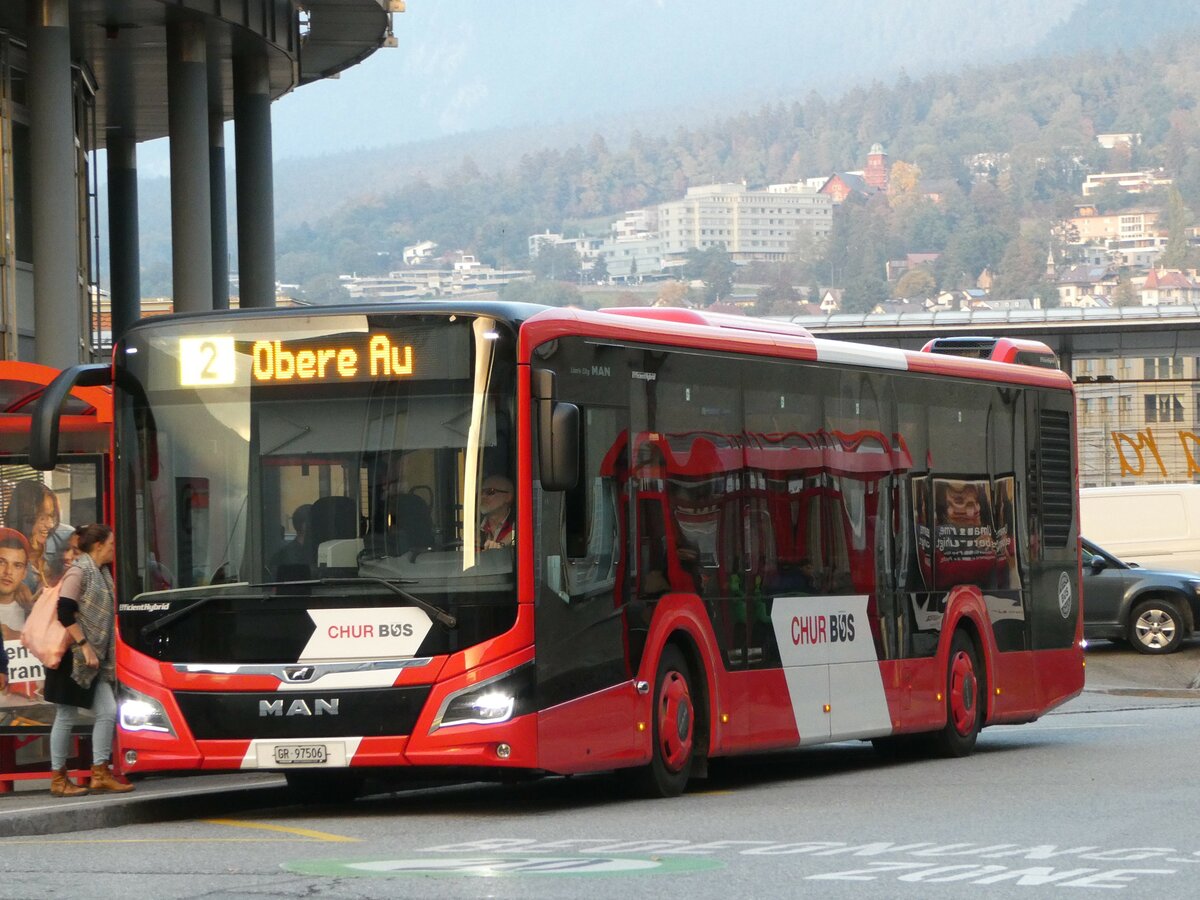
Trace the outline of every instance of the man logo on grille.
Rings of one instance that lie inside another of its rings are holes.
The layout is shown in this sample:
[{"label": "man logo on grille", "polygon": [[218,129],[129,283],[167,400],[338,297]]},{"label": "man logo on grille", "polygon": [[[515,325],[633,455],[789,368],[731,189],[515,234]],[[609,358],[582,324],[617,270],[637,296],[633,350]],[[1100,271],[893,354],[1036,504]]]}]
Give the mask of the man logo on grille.
[{"label": "man logo on grille", "polygon": [[278,716],[306,716],[339,715],[339,698],[334,698],[327,700],[318,698],[314,700],[314,705],[310,707],[307,701],[297,698],[292,701],[285,712],[282,699],[274,700],[259,700],[259,717]]}]

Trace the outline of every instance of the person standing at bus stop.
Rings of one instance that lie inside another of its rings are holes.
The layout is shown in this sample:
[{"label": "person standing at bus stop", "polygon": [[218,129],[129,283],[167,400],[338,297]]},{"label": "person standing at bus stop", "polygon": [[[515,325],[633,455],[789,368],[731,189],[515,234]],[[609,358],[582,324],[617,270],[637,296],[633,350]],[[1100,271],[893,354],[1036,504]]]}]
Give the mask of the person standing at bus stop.
[{"label": "person standing at bus stop", "polygon": [[[106,566],[113,560],[114,538],[110,527],[98,523],[84,527],[78,539],[79,556],[63,576],[59,590],[58,615],[73,644],[57,668],[46,668],[44,697],[56,706],[50,740],[51,764],[54,773],[50,791],[55,796],[77,796],[89,792],[129,792],[133,787],[116,780],[110,768],[116,716],[115,681],[115,613],[113,581]],[[72,731],[81,709],[90,709],[94,719],[92,734],[93,763],[89,788],[74,785],[68,778],[66,769]]]}]

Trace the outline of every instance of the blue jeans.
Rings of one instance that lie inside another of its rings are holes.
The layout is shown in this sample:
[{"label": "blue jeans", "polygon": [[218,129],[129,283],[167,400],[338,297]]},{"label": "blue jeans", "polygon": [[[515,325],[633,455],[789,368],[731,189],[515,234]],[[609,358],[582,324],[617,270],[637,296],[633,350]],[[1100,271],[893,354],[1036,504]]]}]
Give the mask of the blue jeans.
[{"label": "blue jeans", "polygon": [[[97,679],[93,704],[90,710],[94,717],[92,737],[93,765],[109,763],[111,758],[117,708],[113,683]],[[70,705],[55,704],[56,712],[50,735],[51,769],[56,772],[65,767],[69,755],[72,731],[82,710]]]}]

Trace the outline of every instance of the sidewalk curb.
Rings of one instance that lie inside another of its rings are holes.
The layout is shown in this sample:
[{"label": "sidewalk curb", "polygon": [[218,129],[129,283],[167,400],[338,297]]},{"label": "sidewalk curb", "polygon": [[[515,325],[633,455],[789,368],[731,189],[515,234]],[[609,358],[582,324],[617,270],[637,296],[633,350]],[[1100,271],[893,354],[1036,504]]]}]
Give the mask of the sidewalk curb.
[{"label": "sidewalk curb", "polygon": [[1200,689],[1184,688],[1170,689],[1152,688],[1085,687],[1084,693],[1101,694],[1113,696],[1120,696],[1173,699],[1191,699],[1200,701]]},{"label": "sidewalk curb", "polygon": [[157,791],[144,794],[98,795],[76,798],[54,798],[40,794],[33,795],[19,808],[7,810],[0,804],[0,838],[59,834],[139,824],[211,817],[224,817],[231,813],[281,806],[293,802],[286,786],[278,782],[261,785],[244,785]]}]

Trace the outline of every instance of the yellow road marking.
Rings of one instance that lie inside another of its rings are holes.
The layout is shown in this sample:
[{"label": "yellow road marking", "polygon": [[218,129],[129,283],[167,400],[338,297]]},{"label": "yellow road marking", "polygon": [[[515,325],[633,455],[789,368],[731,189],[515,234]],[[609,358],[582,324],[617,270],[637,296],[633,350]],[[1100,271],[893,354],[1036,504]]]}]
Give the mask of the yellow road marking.
[{"label": "yellow road marking", "polygon": [[359,842],[361,839],[308,829],[263,823],[250,822],[232,819],[205,819],[206,823],[210,824],[253,829],[285,833],[318,840],[332,842]]}]

